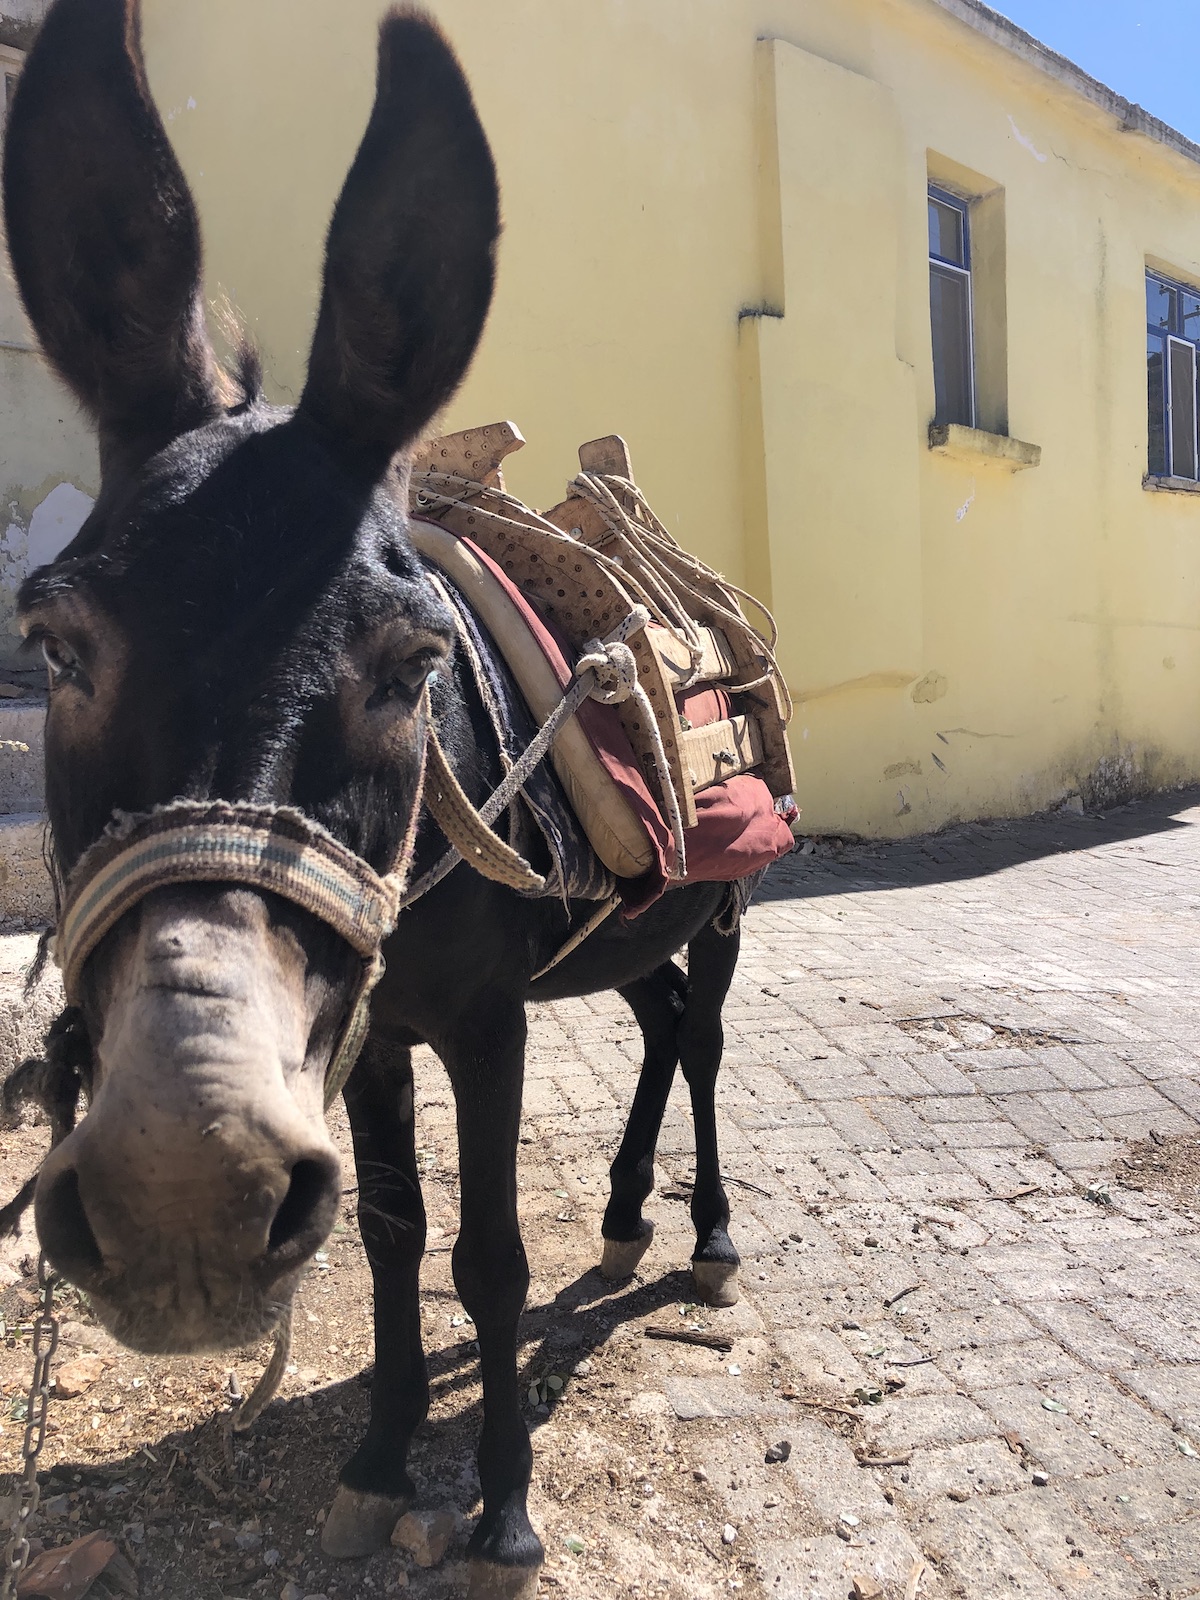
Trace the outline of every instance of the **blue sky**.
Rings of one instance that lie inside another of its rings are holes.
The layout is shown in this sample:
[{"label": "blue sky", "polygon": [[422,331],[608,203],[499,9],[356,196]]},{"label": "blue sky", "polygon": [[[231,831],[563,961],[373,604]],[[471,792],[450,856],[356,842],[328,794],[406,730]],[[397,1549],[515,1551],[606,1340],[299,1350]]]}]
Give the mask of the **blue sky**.
[{"label": "blue sky", "polygon": [[993,8],[1124,96],[1136,102],[1195,141],[1200,142],[1200,0],[988,0]]}]

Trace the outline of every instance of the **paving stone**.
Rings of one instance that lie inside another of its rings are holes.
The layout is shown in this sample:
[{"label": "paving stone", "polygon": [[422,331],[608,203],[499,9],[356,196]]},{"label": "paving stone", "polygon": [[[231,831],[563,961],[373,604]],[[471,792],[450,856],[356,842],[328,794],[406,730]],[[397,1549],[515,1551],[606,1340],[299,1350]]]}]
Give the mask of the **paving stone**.
[{"label": "paving stone", "polygon": [[1187,1523],[1144,1530],[1129,1536],[1123,1541],[1123,1548],[1140,1567],[1148,1570],[1158,1582],[1160,1592],[1180,1596],[1192,1594],[1200,1589],[1200,1519]]},{"label": "paving stone", "polygon": [[1152,1357],[1133,1341],[1122,1334],[1109,1322],[1086,1307],[1072,1302],[1045,1301],[1029,1307],[1029,1314],[1084,1364],[1102,1371],[1113,1371],[1150,1361]]},{"label": "paving stone", "polygon": [[1157,1412],[1166,1417],[1172,1427],[1182,1430],[1200,1450],[1200,1375],[1194,1367],[1172,1368],[1157,1365],[1146,1369],[1120,1372],[1116,1374],[1119,1382],[1139,1395]]},{"label": "paving stone", "polygon": [[890,1593],[902,1594],[910,1573],[921,1558],[920,1550],[906,1531],[893,1525],[874,1529],[851,1544],[832,1536],[767,1545],[760,1559],[763,1591],[782,1600],[826,1600],[851,1594],[853,1578],[858,1575],[874,1577]]},{"label": "paving stone", "polygon": [[1024,1383],[1042,1385],[1049,1380],[1077,1375],[1083,1370],[1078,1362],[1051,1339],[1033,1339],[988,1346],[973,1350],[961,1350],[943,1355],[940,1364],[941,1370],[964,1392],[975,1392],[992,1388],[1005,1388]]},{"label": "paving stone", "polygon": [[925,1444],[949,1444],[995,1436],[995,1423],[978,1405],[964,1396],[952,1394],[918,1395],[909,1396],[902,1394],[877,1408],[877,1415],[871,1418],[875,1435],[887,1450],[900,1450]]},{"label": "paving stone", "polygon": [[1130,1563],[1105,1535],[1095,1532],[1081,1515],[1072,1515],[1065,1500],[1028,1487],[1019,1492],[997,1495],[988,1501],[988,1510],[998,1523],[1033,1557],[1039,1567],[1065,1594],[1085,1600],[1129,1600],[1131,1581]]},{"label": "paving stone", "polygon": [[1086,1428],[1068,1414],[1048,1410],[1042,1402],[1055,1399],[1052,1394],[1027,1386],[1015,1386],[1009,1389],[983,1391],[979,1397],[981,1406],[994,1418],[999,1432],[1015,1434],[1040,1465],[1053,1473],[1074,1476],[1105,1472],[1116,1463],[1100,1442],[1091,1439]]},{"label": "paving stone", "polygon": [[1032,1558],[991,1513],[985,1500],[964,1503],[942,1502],[920,1525],[921,1540],[926,1553],[937,1556],[939,1570],[954,1579],[968,1595],[983,1597],[1017,1594],[1024,1600],[1062,1600],[1057,1586],[1037,1568]]},{"label": "paving stone", "polygon": [[1111,1533],[1122,1536],[1142,1528],[1155,1528],[1178,1521],[1186,1521],[1200,1515],[1200,1475],[1184,1457],[1174,1466],[1126,1469],[1093,1479],[1077,1480],[1067,1485],[1065,1491],[1073,1503],[1081,1507],[1092,1524]]},{"label": "paving stone", "polygon": [[791,1414],[787,1403],[759,1395],[751,1386],[742,1384],[734,1377],[712,1380],[671,1378],[664,1385],[664,1393],[676,1416],[682,1421],[692,1421],[702,1418],[786,1417]]}]

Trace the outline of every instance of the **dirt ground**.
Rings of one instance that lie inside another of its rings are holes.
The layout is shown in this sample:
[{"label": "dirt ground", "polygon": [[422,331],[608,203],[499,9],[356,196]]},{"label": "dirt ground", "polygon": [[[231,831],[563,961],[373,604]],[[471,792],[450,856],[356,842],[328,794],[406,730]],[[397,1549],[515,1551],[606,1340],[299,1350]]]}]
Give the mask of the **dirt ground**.
[{"label": "dirt ground", "polygon": [[[421,1293],[433,1395],[431,1413],[414,1446],[420,1507],[455,1509],[460,1530],[443,1564],[423,1572],[397,1550],[351,1564],[330,1562],[319,1551],[319,1532],[340,1466],[365,1426],[371,1342],[369,1273],[358,1237],[345,1112],[330,1118],[346,1164],[342,1215],[297,1298],[293,1358],[280,1395],[248,1436],[231,1434],[231,1385],[247,1394],[265,1363],[267,1346],[222,1359],[144,1358],[113,1346],[72,1289],[59,1293],[64,1342],[57,1364],[83,1392],[53,1402],[36,1536],[49,1547],[104,1529],[138,1572],[141,1595],[177,1600],[324,1595],[330,1600],[412,1591],[431,1600],[463,1591],[462,1547],[480,1505],[473,1457],[481,1406],[472,1330],[452,1286],[449,1252],[457,1222],[456,1159],[448,1119],[448,1091],[435,1062],[425,1062],[425,1109],[432,1114],[422,1153],[430,1233]],[[521,1369],[536,1454],[531,1511],[548,1550],[544,1586],[582,1597],[620,1594],[690,1600],[731,1593],[762,1594],[755,1552],[732,1533],[711,1485],[718,1472],[792,1538],[805,1527],[789,1478],[764,1455],[788,1430],[786,1420],[692,1421],[682,1430],[661,1394],[665,1375],[710,1378],[724,1367],[782,1410],[799,1402],[748,1313],[707,1311],[688,1302],[690,1279],[683,1270],[614,1288],[594,1270],[607,1174],[600,1156],[585,1171],[539,1162],[537,1124],[529,1123],[522,1152],[522,1218],[534,1279],[522,1327]],[[16,1466],[28,1379],[35,1264],[29,1231],[5,1249],[0,1366],[0,1471]],[[41,1158],[45,1130],[28,1126],[5,1135],[4,1187],[13,1189]],[[646,1328],[719,1332],[733,1343],[730,1352],[645,1337]],[[686,1240],[686,1193],[667,1189]],[[854,1433],[857,1423],[830,1411],[829,1426]]]}]

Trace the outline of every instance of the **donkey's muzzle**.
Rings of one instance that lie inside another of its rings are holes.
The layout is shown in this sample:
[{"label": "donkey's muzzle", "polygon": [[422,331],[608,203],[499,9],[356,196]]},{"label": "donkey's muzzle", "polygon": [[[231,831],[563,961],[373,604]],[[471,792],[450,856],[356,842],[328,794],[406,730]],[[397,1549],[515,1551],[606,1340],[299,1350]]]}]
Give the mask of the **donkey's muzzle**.
[{"label": "donkey's muzzle", "polygon": [[149,1129],[131,1126],[123,1138],[95,1125],[91,1115],[50,1157],[39,1181],[35,1202],[39,1238],[54,1268],[88,1294],[103,1322],[122,1342],[151,1353],[230,1347],[268,1332],[293,1293],[301,1270],[332,1228],[340,1198],[340,1171],[334,1151],[315,1142],[300,1120],[273,1129],[255,1128],[252,1153],[243,1144],[244,1129],[177,1130],[173,1144],[164,1145],[161,1128],[155,1132],[153,1157],[136,1147],[149,1142]]}]

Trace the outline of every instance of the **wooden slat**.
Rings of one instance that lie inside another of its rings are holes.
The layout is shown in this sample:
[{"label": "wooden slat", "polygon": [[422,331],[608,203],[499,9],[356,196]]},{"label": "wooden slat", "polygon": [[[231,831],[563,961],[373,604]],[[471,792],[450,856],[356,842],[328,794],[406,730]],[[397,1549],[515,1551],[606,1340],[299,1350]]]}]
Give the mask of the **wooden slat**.
[{"label": "wooden slat", "polygon": [[428,441],[416,448],[413,459],[413,472],[436,471],[467,478],[496,487],[503,487],[501,464],[505,457],[523,447],[526,441],[515,424],[510,421],[502,421],[479,428],[466,430]]},{"label": "wooden slat", "polygon": [[[704,651],[697,683],[728,681],[736,674],[736,664],[727,639],[719,629],[701,629]],[[667,629],[652,622],[646,629],[646,633],[672,681],[677,685],[686,681],[691,671],[691,656],[681,642]]]},{"label": "wooden slat", "polygon": [[582,471],[596,474],[616,476],[632,482],[633,472],[629,448],[625,440],[619,435],[612,435],[584,443],[579,447],[578,454]]},{"label": "wooden slat", "polygon": [[695,791],[760,765],[763,758],[763,746],[757,723],[744,716],[736,716],[730,719],[682,732],[679,740],[682,768]]}]

